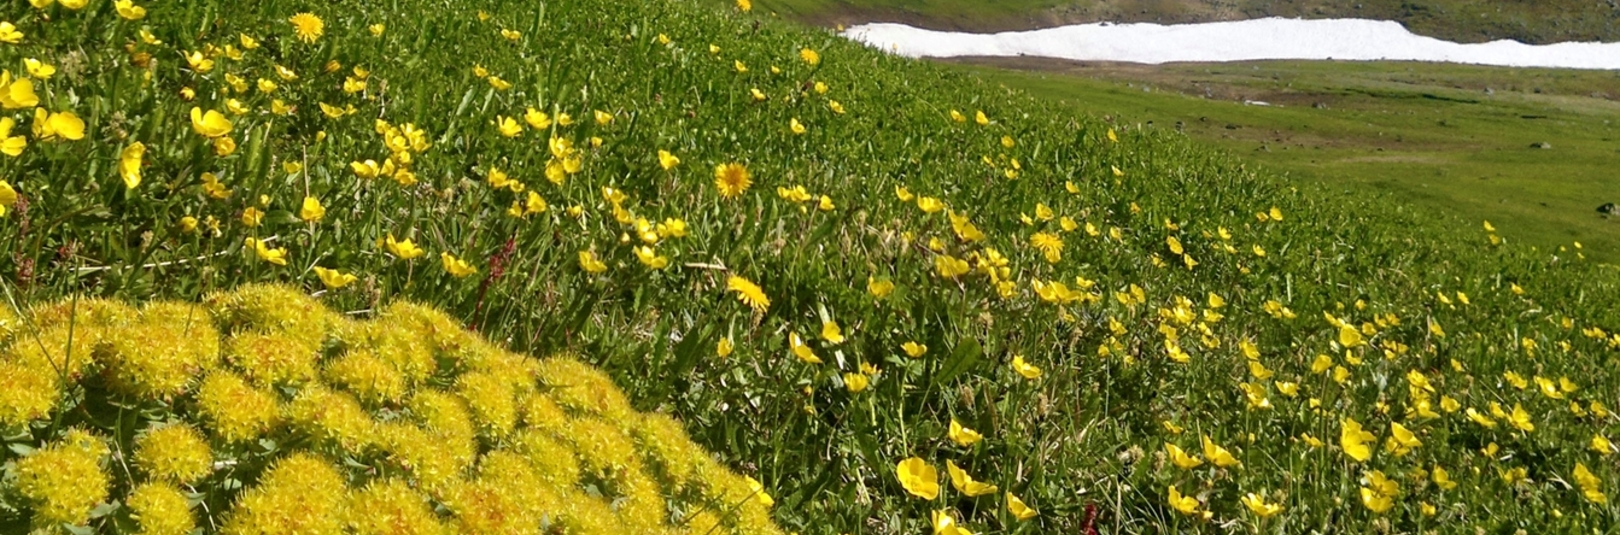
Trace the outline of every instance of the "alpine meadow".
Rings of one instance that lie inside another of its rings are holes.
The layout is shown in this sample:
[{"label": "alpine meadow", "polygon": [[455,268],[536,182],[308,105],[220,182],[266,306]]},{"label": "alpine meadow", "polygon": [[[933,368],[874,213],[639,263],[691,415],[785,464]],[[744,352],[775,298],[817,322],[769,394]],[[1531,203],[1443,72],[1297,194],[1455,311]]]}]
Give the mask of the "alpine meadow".
[{"label": "alpine meadow", "polygon": [[1505,224],[1438,218],[1393,196],[1290,179],[1165,129],[1140,128],[1003,86],[979,71],[900,58],[752,8],[751,2],[406,0],[15,0],[0,7],[0,435],[0,532],[39,534],[477,534],[1608,533],[1620,527],[1620,415],[1620,270],[1577,241],[1553,248],[1519,243]]}]

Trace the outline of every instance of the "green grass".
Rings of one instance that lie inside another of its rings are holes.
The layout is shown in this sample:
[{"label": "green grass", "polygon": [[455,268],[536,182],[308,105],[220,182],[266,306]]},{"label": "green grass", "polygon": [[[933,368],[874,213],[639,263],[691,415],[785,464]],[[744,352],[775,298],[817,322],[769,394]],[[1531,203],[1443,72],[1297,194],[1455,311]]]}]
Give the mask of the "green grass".
[{"label": "green grass", "polygon": [[[1355,2],[1324,0],[1018,0],[979,1],[967,0],[756,0],[760,9],[825,27],[837,24],[850,25],[874,21],[901,22],[929,28],[982,32],[1017,30],[1102,21],[1117,22],[1189,23],[1272,17],[1307,18],[1356,18],[1399,21],[1415,33],[1461,42],[1481,42],[1499,39],[1512,39],[1529,43],[1620,40],[1620,6],[1611,3],[1576,0],[1547,0],[1531,2],[1509,2],[1497,0],[1366,0]],[[729,4],[732,0],[703,0],[716,4]]]},{"label": "green grass", "polygon": [[[1384,193],[1442,217],[1498,224],[1505,236],[1550,250],[1581,241],[1595,258],[1612,262],[1620,258],[1620,221],[1603,217],[1595,209],[1606,202],[1620,202],[1612,162],[1620,153],[1620,103],[1612,93],[1616,74],[1604,72],[1393,63],[1277,62],[1168,66],[1078,65],[1056,60],[967,60],[970,73],[1068,104],[1080,112],[1111,116],[1125,127],[1181,130],[1190,137],[1298,179],[1349,192]],[[1269,102],[1272,106],[1245,105],[1246,100]]]},{"label": "green grass", "polygon": [[[1130,128],[939,65],[887,56],[824,31],[686,1],[308,3],[296,0],[212,1],[151,3],[145,21],[121,21],[105,0],[78,12],[10,3],[0,10],[26,37],[0,49],[13,75],[29,57],[59,66],[55,77],[35,82],[42,108],[84,118],[83,140],[41,139],[27,106],[5,112],[29,143],[18,157],[0,157],[0,176],[20,194],[0,221],[0,294],[19,308],[72,296],[190,300],[247,283],[284,282],[317,296],[325,306],[364,319],[400,297],[446,309],[490,340],[527,354],[574,353],[610,372],[639,409],[671,413],[728,465],[761,481],[783,529],[814,534],[928,532],[933,512],[945,511],[976,533],[1083,533],[1090,509],[1104,532],[1611,531],[1620,507],[1590,500],[1571,484],[1576,466],[1588,467],[1611,497],[1620,487],[1620,468],[1590,445],[1594,435],[1620,437],[1616,406],[1620,285],[1614,267],[1514,239],[1493,246],[1477,221],[1442,218],[1408,200],[1289,179],[1161,128]],[[939,497],[920,499],[898,482],[896,463],[913,456],[942,469],[948,460],[1041,510],[1027,522],[1012,518],[1001,493],[968,497],[943,480]],[[404,158],[399,138],[378,135],[377,119],[425,133],[408,154],[416,183],[355,176],[353,162]],[[1226,448],[1242,467],[1178,469],[1163,457],[1168,443],[1199,453],[1203,436]],[[229,110],[237,151],[221,157],[189,119],[190,109]],[[48,421],[6,430],[0,467],[61,434]],[[721,196],[713,169],[723,163],[745,163],[755,184],[733,199]],[[496,123],[532,108],[579,121],[502,133]],[[1368,456],[1355,461],[1337,438],[1352,418],[1377,437]],[[307,9],[326,19],[326,34],[310,44],[295,39],[287,17]],[[1375,512],[1362,498],[1377,473],[1398,481],[1389,509]],[[153,424],[150,411],[131,410],[116,422],[90,422],[107,437]],[[83,531],[122,532],[128,508],[109,502]],[[0,477],[0,520],[18,526],[32,517]],[[728,288],[734,275],[759,284],[770,305],[750,309]],[[1487,427],[1464,416],[1466,407],[1490,415],[1493,404],[1528,417]],[[146,147],[133,188],[120,171],[120,155],[137,140]],[[1380,449],[1399,422],[1423,444],[1400,454]],[[34,339],[7,327],[0,358],[11,363]],[[1239,501],[1251,492],[1287,510],[1261,520]],[[1178,513],[1165,498],[1174,486],[1213,518]],[[986,437],[967,447],[946,438],[953,419]],[[328,289],[314,266],[355,274],[352,285]],[[199,73],[181,54],[212,49],[215,69]],[[414,260],[380,243],[393,235],[426,250]],[[548,202],[545,212],[508,214],[533,191]],[[229,60],[242,32],[257,36],[262,46]],[[377,457],[332,452],[359,474]],[[679,219],[688,235],[648,232],[652,223]],[[441,253],[470,262],[477,274],[457,277]],[[1423,476],[1442,466],[1459,485],[1445,489]],[[546,167],[577,157],[577,171],[547,178]],[[363,91],[345,92],[357,65],[370,73]],[[214,173],[230,195],[210,196],[201,173]],[[305,198],[319,198],[325,217],[300,216]],[[160,402],[184,410],[197,402],[189,391]],[[951,207],[931,213],[900,188]],[[1011,366],[1020,357],[1045,372],[1031,379]],[[523,185],[492,187],[491,168]],[[1061,256],[1031,245],[1061,237]],[[875,279],[896,286],[882,298],[868,290]],[[908,341],[930,348],[916,359],[901,352]],[[671,151],[682,163],[663,169],[657,151]],[[821,362],[809,363],[791,340],[801,339]],[[366,413],[377,422],[396,417],[386,406]],[[250,209],[267,212],[256,227],[242,220]],[[1445,397],[1460,405],[1424,418]],[[260,78],[279,84],[271,95],[253,87]],[[942,273],[966,258],[976,270]],[[497,90],[478,70],[512,84]],[[1323,357],[1340,369],[1312,372]],[[823,335],[833,321],[846,340]],[[280,439],[310,439],[288,428]]]}]

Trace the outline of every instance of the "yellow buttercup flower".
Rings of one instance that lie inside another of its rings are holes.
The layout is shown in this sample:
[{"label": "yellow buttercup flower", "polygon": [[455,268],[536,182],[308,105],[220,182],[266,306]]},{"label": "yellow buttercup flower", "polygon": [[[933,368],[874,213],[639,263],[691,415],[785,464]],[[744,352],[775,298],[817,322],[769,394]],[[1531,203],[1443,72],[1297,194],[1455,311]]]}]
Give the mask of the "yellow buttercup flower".
[{"label": "yellow buttercup flower", "polygon": [[858,373],[846,373],[842,375],[847,390],[852,393],[858,393],[866,389],[870,383],[870,378],[866,375]]},{"label": "yellow buttercup flower", "polygon": [[657,155],[660,167],[664,170],[670,170],[679,165],[680,159],[668,151],[664,150],[658,150]]},{"label": "yellow buttercup flower", "polygon": [[317,266],[313,268],[318,277],[328,289],[338,289],[348,285],[358,280],[357,276],[334,269]]},{"label": "yellow buttercup flower", "polygon": [[840,344],[844,342],[845,338],[839,325],[833,320],[829,320],[822,323],[821,338],[829,344],[834,345]]},{"label": "yellow buttercup flower", "polygon": [[721,339],[717,344],[716,351],[716,355],[721,358],[729,357],[733,352],[735,347],[733,341],[728,337]]},{"label": "yellow buttercup flower", "polygon": [[441,261],[446,271],[452,276],[456,278],[463,278],[477,273],[479,271],[466,261],[458,258],[447,252],[441,252]]},{"label": "yellow buttercup flower", "polygon": [[1043,372],[1040,368],[1027,363],[1022,355],[1015,355],[1012,360],[1011,366],[1014,371],[1027,379],[1037,379],[1041,377]]},{"label": "yellow buttercup flower", "polygon": [[312,43],[319,39],[324,33],[324,22],[317,16],[311,13],[306,12],[299,13],[290,18],[289,21],[294,27],[295,33],[298,39],[306,43]]},{"label": "yellow buttercup flower", "polygon": [[913,457],[898,462],[896,469],[897,478],[902,486],[908,493],[926,500],[932,500],[938,497],[939,492],[938,475],[937,470],[921,458]]},{"label": "yellow buttercup flower", "polygon": [[326,210],[315,197],[305,197],[302,202],[299,213],[299,218],[307,222],[318,222],[322,220],[326,214]]},{"label": "yellow buttercup flower", "polygon": [[350,168],[357,178],[366,179],[372,179],[377,177],[380,173],[381,169],[378,163],[374,160],[367,159],[363,161],[355,161],[350,163]]},{"label": "yellow buttercup flower", "polygon": [[871,295],[879,299],[883,299],[892,293],[895,287],[894,283],[887,279],[876,279],[869,276],[868,280],[867,289]]},{"label": "yellow buttercup flower", "polygon": [[0,216],[5,216],[11,208],[18,200],[18,196],[16,190],[6,181],[0,180]]},{"label": "yellow buttercup flower", "polygon": [[21,43],[25,36],[25,34],[19,31],[15,25],[8,21],[0,21],[0,42],[11,44]]},{"label": "yellow buttercup flower", "polygon": [[1279,504],[1267,503],[1262,496],[1256,494],[1251,492],[1243,496],[1240,500],[1248,509],[1256,515],[1262,518],[1268,518],[1280,513],[1285,509]]},{"label": "yellow buttercup flower", "polygon": [[1029,506],[1023,501],[1009,491],[1005,495],[1008,512],[1020,521],[1024,521],[1033,518],[1038,515],[1038,511],[1034,508]]},{"label": "yellow buttercup flower", "polygon": [[399,259],[408,260],[416,258],[425,254],[425,251],[416,246],[413,241],[409,239],[403,240],[396,240],[395,236],[390,233],[385,238],[385,246],[388,251]]},{"label": "yellow buttercup flower", "polygon": [[253,238],[246,238],[245,244],[252,249],[257,257],[261,260],[279,266],[283,266],[287,265],[287,250],[284,248],[270,248],[261,240]]},{"label": "yellow buttercup flower", "polygon": [[978,481],[973,478],[952,461],[947,461],[947,470],[953,487],[966,496],[973,497],[994,493],[999,490],[997,486]]},{"label": "yellow buttercup flower", "polygon": [[498,131],[502,136],[510,138],[521,135],[523,131],[523,126],[514,119],[510,117],[498,116],[495,121]]},{"label": "yellow buttercup flower", "polygon": [[1184,495],[1174,486],[1169,486],[1167,493],[1167,503],[1175,510],[1183,514],[1191,516],[1195,516],[1199,514],[1198,508],[1200,504],[1196,498]]},{"label": "yellow buttercup flower", "polygon": [[127,189],[133,189],[139,186],[142,180],[141,170],[143,157],[146,147],[140,142],[135,142],[122,150],[119,161],[119,173]]},{"label": "yellow buttercup flower", "polygon": [[802,361],[811,364],[819,364],[823,362],[813,351],[808,345],[806,345],[797,333],[789,332],[789,345],[791,353]]},{"label": "yellow buttercup flower", "polygon": [[1201,439],[1204,457],[1217,466],[1223,468],[1228,468],[1241,465],[1241,462],[1236,459],[1227,449],[1215,443],[1207,436],[1203,436]]},{"label": "yellow buttercup flower", "polygon": [[237,148],[236,142],[231,137],[218,137],[213,140],[213,146],[215,154],[221,158],[229,156],[234,153]]},{"label": "yellow buttercup flower", "polygon": [[1360,423],[1353,419],[1346,418],[1341,423],[1341,431],[1340,444],[1346,455],[1358,462],[1365,461],[1371,457],[1372,449],[1368,442],[1376,440],[1376,436],[1371,433],[1364,431]]},{"label": "yellow buttercup flower", "polygon": [[209,110],[206,113],[198,107],[193,107],[190,112],[192,126],[197,133],[209,138],[217,138],[227,135],[232,131],[233,125],[225,116],[217,111]]},{"label": "yellow buttercup flower", "polygon": [[1421,446],[1422,442],[1407,428],[1403,425],[1397,422],[1391,422],[1390,427],[1390,435],[1385,442],[1386,450],[1398,457],[1403,456],[1415,448]]},{"label": "yellow buttercup flower", "polygon": [[950,440],[963,447],[969,447],[979,442],[983,438],[981,434],[974,430],[961,425],[958,421],[953,418],[950,421],[947,435]]},{"label": "yellow buttercup flower", "polygon": [[937,273],[942,277],[949,279],[955,279],[970,272],[970,266],[965,260],[959,259],[950,255],[941,255],[935,258],[935,265]]},{"label": "yellow buttercup flower", "polygon": [[1191,455],[1175,444],[1166,443],[1165,448],[1169,458],[1173,464],[1182,469],[1191,469],[1203,465],[1203,460],[1195,455]]},{"label": "yellow buttercup flower", "polygon": [[660,255],[650,246],[638,246],[633,251],[639,262],[651,269],[655,270],[659,270],[663,269],[669,265],[670,261],[668,257]]},{"label": "yellow buttercup flower", "polygon": [[116,0],[114,3],[115,11],[123,18],[127,20],[140,20],[146,16],[146,9],[142,7],[134,5],[133,0]]},{"label": "yellow buttercup flower", "polygon": [[599,259],[593,252],[587,251],[580,251],[578,254],[580,268],[588,273],[601,273],[607,271],[607,265]]},{"label": "yellow buttercup flower", "polygon": [[13,157],[20,156],[27,146],[27,137],[20,135],[12,137],[11,132],[15,125],[15,120],[9,117],[0,117],[0,153]]},{"label": "yellow buttercup flower", "polygon": [[1578,462],[1573,472],[1573,478],[1576,483],[1576,487],[1581,490],[1584,498],[1592,503],[1607,504],[1607,497],[1601,489],[1602,481],[1583,464]]},{"label": "yellow buttercup flower", "polygon": [[797,135],[801,135],[807,133],[807,128],[796,118],[791,118],[789,126],[792,132]]},{"label": "yellow buttercup flower", "polygon": [[927,346],[913,341],[909,341],[901,345],[903,351],[909,356],[913,358],[919,358],[928,352]]},{"label": "yellow buttercup flower", "polygon": [[70,111],[57,113],[49,113],[43,108],[35,108],[35,115],[32,127],[36,138],[42,140],[56,139],[75,140],[83,139],[85,132],[85,124],[77,115]]}]

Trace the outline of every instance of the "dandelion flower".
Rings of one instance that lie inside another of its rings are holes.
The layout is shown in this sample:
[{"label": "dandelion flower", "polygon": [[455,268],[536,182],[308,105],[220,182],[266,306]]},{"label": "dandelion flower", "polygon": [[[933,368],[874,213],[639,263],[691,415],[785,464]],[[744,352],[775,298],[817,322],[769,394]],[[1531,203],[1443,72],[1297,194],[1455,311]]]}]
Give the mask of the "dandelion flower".
[{"label": "dandelion flower", "polygon": [[311,13],[306,12],[299,13],[290,18],[289,21],[294,27],[295,33],[298,39],[306,43],[312,43],[319,39],[324,33],[324,22],[317,16]]},{"label": "dandelion flower", "polygon": [[737,293],[738,300],[752,308],[758,313],[763,313],[768,310],[770,303],[769,299],[758,285],[740,276],[732,275],[727,278],[727,290]]},{"label": "dandelion flower", "polygon": [[752,183],[749,171],[742,164],[734,163],[719,164],[715,169],[715,184],[722,198],[734,198],[739,196],[749,188]]}]

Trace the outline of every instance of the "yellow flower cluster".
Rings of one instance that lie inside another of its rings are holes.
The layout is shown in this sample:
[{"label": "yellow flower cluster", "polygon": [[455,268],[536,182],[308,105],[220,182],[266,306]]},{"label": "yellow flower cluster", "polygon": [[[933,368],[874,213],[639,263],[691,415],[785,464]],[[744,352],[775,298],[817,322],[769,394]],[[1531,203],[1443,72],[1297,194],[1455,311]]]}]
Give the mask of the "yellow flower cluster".
[{"label": "yellow flower cluster", "polygon": [[[532,533],[544,528],[569,533],[780,533],[769,520],[769,496],[755,481],[729,471],[688,439],[679,423],[663,415],[638,413],[607,375],[569,356],[538,360],[507,352],[462,329],[454,319],[431,308],[400,301],[380,308],[373,321],[352,321],[289,286],[252,286],[208,296],[201,305],[157,301],[135,309],[111,301],[73,300],[0,316],[1,413],[8,428],[19,429],[71,411],[105,412],[113,404],[150,407],[134,419],[92,432],[76,426],[18,459],[12,488],[36,526],[87,525],[93,513],[120,501],[143,533],[180,535],[200,525],[219,526],[219,533]],[[62,368],[63,358],[30,347],[70,343],[52,334],[67,325],[75,329],[74,345],[92,349],[64,354],[87,361]],[[111,467],[113,439],[134,444],[128,468]],[[224,494],[213,507],[196,507],[182,490]],[[108,390],[86,386],[94,377],[107,377]],[[65,382],[55,369],[81,370]],[[245,466],[266,467],[256,477]],[[244,477],[242,490],[227,486]]]}]

